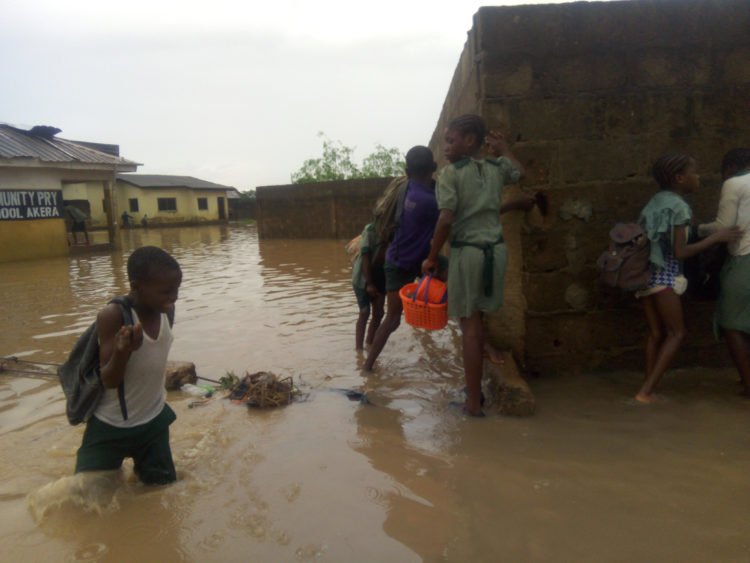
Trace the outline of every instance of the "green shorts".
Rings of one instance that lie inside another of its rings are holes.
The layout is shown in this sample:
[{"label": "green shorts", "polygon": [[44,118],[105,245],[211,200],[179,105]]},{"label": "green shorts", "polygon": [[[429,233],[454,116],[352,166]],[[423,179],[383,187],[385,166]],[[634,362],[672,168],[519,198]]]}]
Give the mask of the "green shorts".
[{"label": "green shorts", "polygon": [[[407,284],[413,282],[416,278],[421,276],[421,266],[413,270],[405,270],[392,263],[386,261],[384,268],[385,272],[385,288],[386,292],[398,291]],[[438,264],[438,277],[441,277],[448,270],[448,258],[442,255],[437,258]]]},{"label": "green shorts", "polygon": [[166,403],[161,413],[148,423],[130,428],[118,428],[105,423],[94,417],[88,421],[81,446],[78,450],[75,472],[102,470],[114,470],[120,468],[125,457],[133,457],[135,473],[144,484],[166,484],[176,481],[176,474],[169,443],[169,425],[176,420],[176,415]]}]

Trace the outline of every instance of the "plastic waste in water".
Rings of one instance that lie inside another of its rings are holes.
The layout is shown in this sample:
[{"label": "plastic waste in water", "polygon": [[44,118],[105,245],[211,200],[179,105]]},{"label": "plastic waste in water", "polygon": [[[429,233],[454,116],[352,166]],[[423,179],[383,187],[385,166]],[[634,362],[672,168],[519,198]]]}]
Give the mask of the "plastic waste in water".
[{"label": "plastic waste in water", "polygon": [[192,384],[187,383],[182,385],[180,389],[183,392],[188,394],[192,396],[201,397],[209,397],[213,395],[214,389],[210,386],[199,386]]}]

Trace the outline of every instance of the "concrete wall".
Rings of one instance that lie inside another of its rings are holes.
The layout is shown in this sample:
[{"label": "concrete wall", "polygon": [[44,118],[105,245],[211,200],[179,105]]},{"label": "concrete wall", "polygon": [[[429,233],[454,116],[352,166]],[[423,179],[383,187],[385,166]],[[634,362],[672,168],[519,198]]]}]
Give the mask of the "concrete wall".
[{"label": "concrete wall", "polygon": [[[615,221],[633,221],[656,187],[649,174],[651,163],[666,150],[684,150],[696,156],[702,169],[703,190],[690,200],[697,218],[706,221],[715,213],[719,187],[718,168],[722,154],[733,146],[750,146],[750,3],[746,0],[637,0],[619,2],[480,8],[430,145],[438,156],[442,153],[442,131],[447,120],[468,109],[482,113],[491,128],[503,129],[528,172],[521,185],[527,190],[545,189],[551,197],[551,214],[542,225],[518,227],[520,248],[512,265],[522,283],[522,295],[514,302],[526,311],[509,322],[501,314],[490,323],[498,342],[515,345],[521,338],[531,367],[542,371],[641,366],[645,321],[633,297],[607,292],[599,285],[594,262],[607,243],[607,233]],[[724,350],[713,342],[710,329],[711,304],[686,303],[689,339],[679,356],[678,362],[712,364],[726,362]],[[473,109],[465,93],[476,91]]]},{"label": "concrete wall", "polygon": [[256,209],[259,237],[266,238],[351,238],[360,233],[364,225],[371,221],[371,215],[375,202],[390,182],[390,178],[370,178],[372,179],[347,180],[317,183],[259,187],[256,191]]}]

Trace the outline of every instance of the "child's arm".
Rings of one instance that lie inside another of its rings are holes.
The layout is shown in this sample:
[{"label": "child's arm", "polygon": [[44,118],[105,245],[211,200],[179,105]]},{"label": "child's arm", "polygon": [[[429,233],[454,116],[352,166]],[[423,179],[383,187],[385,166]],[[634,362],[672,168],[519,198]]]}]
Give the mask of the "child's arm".
[{"label": "child's arm", "polygon": [[455,216],[454,212],[448,209],[441,209],[432,240],[430,251],[427,258],[422,263],[422,273],[425,274],[432,272],[436,272],[438,268],[437,258],[441,249],[449,237],[452,226]]},{"label": "child's arm", "polygon": [[533,208],[537,201],[537,194],[531,195],[524,194],[513,200],[507,202],[501,205],[500,212],[501,215],[507,212],[516,210],[529,211]]},{"label": "child's arm", "polygon": [[361,270],[366,282],[365,290],[372,298],[376,297],[379,293],[373,282],[372,277],[371,256],[369,252],[361,254]]},{"label": "child's arm", "polygon": [[122,310],[118,304],[110,304],[97,315],[97,328],[100,345],[100,362],[101,368],[100,375],[102,383],[106,388],[116,388],[122,383],[125,373],[125,369],[131,353],[139,348],[143,340],[143,333],[141,325],[127,326],[123,325]]},{"label": "child's arm", "polygon": [[522,177],[524,174],[524,168],[511,151],[503,134],[496,131],[490,131],[486,137],[486,142],[489,148],[490,154],[498,157],[502,156],[508,159],[519,172]]},{"label": "child's arm", "polygon": [[691,244],[687,244],[687,233],[688,225],[682,225],[673,227],[674,255],[678,260],[683,260],[699,253],[718,243],[735,241],[742,237],[743,232],[740,228],[736,226],[720,229],[707,237],[695,243]]}]

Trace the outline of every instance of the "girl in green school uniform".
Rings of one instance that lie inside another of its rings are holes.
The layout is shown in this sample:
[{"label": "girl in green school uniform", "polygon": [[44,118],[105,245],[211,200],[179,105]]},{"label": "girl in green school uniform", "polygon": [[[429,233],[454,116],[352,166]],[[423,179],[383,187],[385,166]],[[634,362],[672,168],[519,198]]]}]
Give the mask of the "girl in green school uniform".
[{"label": "girl in green school uniform", "polygon": [[[522,174],[522,167],[510,150],[503,136],[493,132],[486,136],[484,122],[480,116],[468,114],[452,120],[445,133],[445,155],[450,164],[443,169],[438,179],[436,194],[440,212],[429,254],[422,264],[423,273],[436,270],[439,250],[449,239],[451,248],[448,277],[448,312],[450,316],[458,317],[462,331],[463,355],[467,397],[463,412],[472,416],[483,416],[481,405],[481,379],[483,371],[483,358],[486,353],[494,361],[500,361],[499,353],[485,339],[482,315],[498,311],[503,303],[504,279],[507,256],[499,214],[513,210],[530,210],[536,201],[534,197],[526,196],[501,205],[501,194],[503,185],[517,183]],[[485,135],[491,152],[496,158],[481,158],[480,154],[485,142]]]}]

